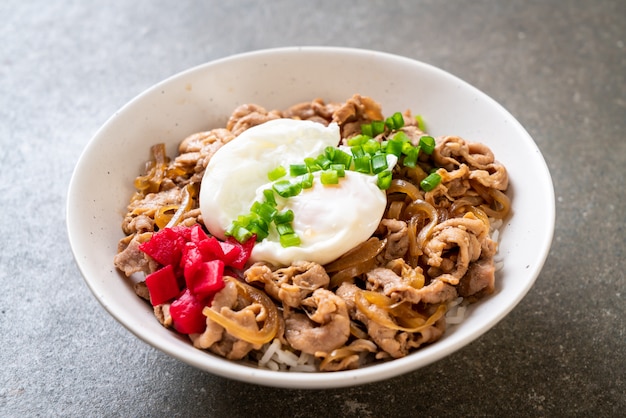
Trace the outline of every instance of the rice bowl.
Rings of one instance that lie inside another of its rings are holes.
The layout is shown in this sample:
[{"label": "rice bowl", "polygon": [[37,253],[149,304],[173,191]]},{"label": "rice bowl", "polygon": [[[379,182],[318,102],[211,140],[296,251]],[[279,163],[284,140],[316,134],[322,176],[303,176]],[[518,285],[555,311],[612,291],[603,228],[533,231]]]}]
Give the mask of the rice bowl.
[{"label": "rice bowl", "polygon": [[[554,225],[554,198],[549,172],[538,149],[528,134],[508,112],[484,94],[453,76],[431,66],[405,58],[377,52],[337,48],[287,48],[254,52],[220,60],[191,69],[162,82],[137,97],[113,116],[92,139],[79,160],[70,185],[67,208],[68,232],[77,263],[92,292],[109,313],[138,337],[166,353],[196,367],[222,376],[265,385],[298,388],[325,388],[367,383],[405,373],[431,363],[457,350],[480,336],[506,315],[527,293],[540,271],[550,246]],[[118,225],[132,190],[132,179],[140,172],[148,147],[156,142],[166,142],[169,153],[174,154],[179,140],[192,132],[223,125],[233,107],[245,103],[256,102],[270,108],[281,108],[316,97],[340,101],[356,92],[373,97],[382,103],[384,109],[411,109],[423,115],[432,135],[454,134],[488,145],[509,170],[514,215],[503,225],[499,254],[503,261],[494,294],[467,309],[464,321],[449,329],[441,340],[404,358],[356,370],[330,373],[276,372],[234,363],[195,349],[181,337],[164,329],[155,321],[151,308],[137,298],[131,286],[114,269],[111,262],[122,234]]]}]

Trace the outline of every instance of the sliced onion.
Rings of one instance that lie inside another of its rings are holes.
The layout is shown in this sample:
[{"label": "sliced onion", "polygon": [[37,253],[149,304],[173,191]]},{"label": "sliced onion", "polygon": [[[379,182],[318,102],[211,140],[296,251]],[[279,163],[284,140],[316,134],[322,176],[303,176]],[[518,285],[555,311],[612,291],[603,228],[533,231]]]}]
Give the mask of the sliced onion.
[{"label": "sliced onion", "polygon": [[327,272],[335,272],[352,267],[376,257],[384,248],[386,244],[386,239],[381,240],[375,237],[371,237],[371,238],[351,250],[336,260],[324,266]]},{"label": "sliced onion", "polygon": [[[435,324],[437,320],[443,317],[447,309],[446,304],[441,304],[433,314],[426,319],[422,318],[421,321],[417,321],[417,317],[408,318],[404,317],[397,318],[400,320],[412,323],[420,322],[417,326],[409,327],[404,327],[399,325],[393,321],[391,315],[384,315],[377,313],[370,309],[368,305],[372,304],[380,308],[393,306],[388,302],[392,300],[381,294],[374,292],[360,290],[355,292],[355,305],[368,319],[390,329],[412,333],[419,332]],[[377,303],[382,301],[382,307]]]},{"label": "sliced onion", "polygon": [[271,299],[263,292],[236,279],[226,275],[223,280],[233,282],[237,287],[239,295],[251,303],[255,302],[264,307],[267,315],[264,321],[262,328],[257,331],[249,329],[217,312],[209,307],[205,307],[202,311],[204,315],[224,328],[227,332],[235,337],[255,345],[261,345],[270,341],[276,336],[279,326],[279,315],[277,307]]}]

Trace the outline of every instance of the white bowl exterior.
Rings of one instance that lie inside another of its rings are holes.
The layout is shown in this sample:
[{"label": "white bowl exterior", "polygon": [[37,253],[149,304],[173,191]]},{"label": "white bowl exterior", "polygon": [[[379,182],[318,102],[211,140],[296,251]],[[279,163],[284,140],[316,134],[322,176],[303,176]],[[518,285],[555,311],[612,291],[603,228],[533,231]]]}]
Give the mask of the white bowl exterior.
[{"label": "white bowl exterior", "polygon": [[[548,168],[534,141],[510,113],[480,91],[448,73],[418,61],[379,52],[342,48],[304,47],[267,50],[234,56],[194,68],[166,80],[143,93],[117,112],[96,134],[83,152],[71,180],[67,205],[67,224],[69,237],[76,261],[89,287],[106,310],[139,338],[172,356],[199,368],[222,376],[265,385],[295,388],[327,388],[360,384],[389,378],[429,364],[457,350],[477,338],[497,323],[524,297],[540,272],[552,242],[555,214],[554,193]],[[384,115],[409,109],[423,116],[432,135],[459,135],[470,141],[486,143],[509,171],[513,213],[503,229],[500,253],[504,260],[504,268],[498,273],[495,294],[472,306],[464,322],[449,329],[441,340],[404,358],[356,370],[331,373],[287,373],[262,370],[232,362],[194,348],[185,338],[165,329],[155,320],[151,308],[136,296],[129,281],[116,271],[112,261],[123,234],[120,227],[132,190],[132,181],[140,172],[153,144],[165,141],[170,156],[176,155],[177,145],[187,134],[224,126],[232,110],[242,103],[256,103],[268,109],[284,109],[296,103],[319,97],[327,101],[344,101],[355,93],[369,96],[382,103]]]}]

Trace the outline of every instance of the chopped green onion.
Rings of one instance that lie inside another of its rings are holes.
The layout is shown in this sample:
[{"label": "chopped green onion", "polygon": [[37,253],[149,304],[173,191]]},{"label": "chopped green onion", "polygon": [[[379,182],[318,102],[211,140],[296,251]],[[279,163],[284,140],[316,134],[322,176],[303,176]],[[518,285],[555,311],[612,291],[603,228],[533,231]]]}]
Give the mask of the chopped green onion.
[{"label": "chopped green onion", "polygon": [[226,231],[226,234],[235,238],[238,242],[243,243],[247,241],[252,237],[253,233],[244,227],[235,223]]},{"label": "chopped green onion", "polygon": [[331,164],[330,169],[335,171],[337,172],[337,176],[342,178],[345,177],[345,165],[343,164]]},{"label": "chopped green onion", "polygon": [[319,171],[322,169],[317,163],[315,159],[311,157],[308,157],[304,159],[305,165],[306,165],[309,172],[312,172]]},{"label": "chopped green onion", "polygon": [[321,173],[320,178],[321,183],[324,185],[338,184],[339,183],[337,171],[333,170],[326,170]]},{"label": "chopped green onion", "polygon": [[406,133],[402,131],[398,131],[400,132],[396,132],[392,139],[396,141],[406,142],[410,142],[410,139]]},{"label": "chopped green onion", "polygon": [[422,132],[426,132],[426,126],[424,121],[421,115],[417,115],[416,114],[415,119],[417,123],[418,129],[422,131]]},{"label": "chopped green onion", "polygon": [[313,183],[314,177],[312,173],[306,173],[300,177],[300,182],[302,189],[308,189],[312,187]]},{"label": "chopped green onion", "polygon": [[272,189],[265,189],[263,192],[264,198],[267,203],[273,206],[276,206],[277,204],[275,199],[274,192]]},{"label": "chopped green onion", "polygon": [[442,179],[440,175],[439,174],[435,172],[430,174],[420,182],[420,186],[424,191],[428,192],[432,190],[440,183]]},{"label": "chopped green onion", "polygon": [[385,132],[385,122],[382,120],[376,120],[371,122],[372,132],[372,137],[376,137],[376,136]]},{"label": "chopped green onion", "polygon": [[419,146],[425,153],[429,155],[432,154],[435,148],[436,142],[435,144],[435,139],[431,136],[422,136],[419,141]]},{"label": "chopped green onion", "polygon": [[400,112],[396,112],[391,116],[385,119],[385,125],[391,130],[397,130],[403,127],[404,125],[404,119],[401,113]]},{"label": "chopped green onion", "polygon": [[385,154],[377,154],[371,157],[371,165],[373,173],[377,174],[384,170],[388,169],[387,158]]},{"label": "chopped green onion", "polygon": [[361,145],[370,139],[371,139],[371,136],[363,134],[359,135],[356,135],[348,139],[347,144],[349,146]]},{"label": "chopped green onion", "polygon": [[316,158],[315,159],[315,163],[320,167],[323,169],[327,169],[331,163],[331,161],[326,154],[321,154]]},{"label": "chopped green onion", "polygon": [[286,170],[283,166],[279,166],[272,170],[268,173],[268,177],[270,181],[274,181],[286,175]]},{"label": "chopped green onion", "polygon": [[362,124],[361,127],[361,134],[371,137],[375,136],[373,134],[372,125],[370,124]]},{"label": "chopped green onion", "polygon": [[290,222],[288,222],[284,223],[276,224],[276,228],[279,235],[293,234],[294,230]]},{"label": "chopped green onion", "polygon": [[412,149],[417,148],[413,146],[411,142],[404,142],[402,145],[402,154],[407,155],[411,152]]},{"label": "chopped green onion", "polygon": [[288,180],[282,180],[274,183],[273,188],[279,196],[286,198],[291,197],[298,195],[302,189],[300,182],[292,183]]},{"label": "chopped green onion", "polygon": [[337,148],[332,146],[328,146],[324,148],[324,153],[328,159],[328,160],[332,162],[334,159],[335,154],[337,150]]},{"label": "chopped green onion", "polygon": [[400,140],[396,140],[395,137],[388,141],[385,150],[386,153],[395,155],[399,158],[402,154],[402,151],[404,142]]},{"label": "chopped green onion", "polygon": [[362,144],[362,146],[364,151],[369,154],[372,155],[379,151],[381,146],[379,142],[374,139],[371,139]]},{"label": "chopped green onion", "polygon": [[366,174],[370,174],[371,172],[371,157],[367,154],[364,155],[360,157],[355,157],[354,162],[354,170],[358,172]]},{"label": "chopped green onion", "polygon": [[377,183],[378,187],[382,190],[386,190],[391,186],[392,176],[392,172],[388,170],[386,170],[377,174]]},{"label": "chopped green onion", "polygon": [[355,158],[359,158],[365,156],[366,154],[362,146],[361,145],[358,145],[351,147],[351,151],[354,157]]},{"label": "chopped green onion", "polygon": [[337,149],[334,156],[333,161],[334,164],[341,164],[345,167],[349,168],[351,163],[352,157],[351,155],[347,153],[340,149]]},{"label": "chopped green onion", "polygon": [[299,237],[297,234],[293,233],[294,234],[289,234],[281,235],[280,238],[280,242],[282,247],[287,247],[296,246],[300,245],[301,242]]},{"label": "chopped green onion", "polygon": [[416,166],[420,148],[416,147],[412,147],[405,155],[403,162],[403,165],[407,167],[413,168]]},{"label": "chopped green onion", "polygon": [[389,129],[396,130],[402,128],[404,125],[404,119],[403,115],[399,112],[395,112],[391,117],[387,118],[388,123],[385,124],[391,128]]},{"label": "chopped green onion", "polygon": [[246,229],[248,229],[252,233],[257,235],[257,242],[265,238],[269,235],[269,225],[261,219],[258,219],[251,222]]},{"label": "chopped green onion", "polygon": [[289,168],[290,168],[290,175],[294,177],[307,173],[309,171],[306,164],[302,163],[304,164],[291,164]]},{"label": "chopped green onion", "polygon": [[274,206],[267,202],[260,203],[256,201],[252,206],[251,211],[257,214],[264,220],[267,222],[271,222],[273,218],[277,212],[277,210]]},{"label": "chopped green onion", "polygon": [[292,210],[288,209],[278,213],[274,216],[274,222],[277,224],[292,222],[294,218],[294,214]]}]

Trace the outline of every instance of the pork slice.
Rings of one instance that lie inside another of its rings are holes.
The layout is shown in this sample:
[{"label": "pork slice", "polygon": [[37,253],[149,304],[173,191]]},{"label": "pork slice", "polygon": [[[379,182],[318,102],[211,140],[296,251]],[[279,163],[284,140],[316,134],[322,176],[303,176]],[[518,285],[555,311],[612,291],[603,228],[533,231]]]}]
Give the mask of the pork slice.
[{"label": "pork slice", "polygon": [[493,258],[480,259],[471,264],[465,276],[460,281],[458,287],[458,292],[460,296],[467,298],[471,296],[474,298],[479,298],[485,295],[491,294],[495,289],[495,268]]},{"label": "pork slice", "polygon": [[386,236],[387,242],[383,256],[384,260],[392,260],[404,257],[408,250],[409,246],[408,228],[406,222],[394,219],[384,219],[381,221],[381,225],[386,231]]},{"label": "pork slice", "polygon": [[285,338],[293,348],[309,354],[328,353],[346,343],[350,335],[350,321],[346,304],[342,298],[325,289],[316,289],[312,296],[303,301],[304,307],[314,309],[313,313],[307,315],[293,310],[289,308],[285,309]]},{"label": "pork slice", "polygon": [[330,279],[324,268],[317,263],[305,261],[296,261],[289,266],[272,271],[269,265],[262,263],[256,263],[247,270],[244,274],[246,281],[250,283],[255,282],[262,282],[266,292],[276,300],[280,300],[283,304],[294,308],[298,308],[304,299],[308,297],[317,289],[327,287],[330,281]]},{"label": "pork slice", "polygon": [[147,241],[151,238],[152,234],[151,232],[141,234],[135,234],[123,250],[119,251],[114,258],[114,263],[115,267],[122,271],[127,277],[138,272],[142,272],[147,275],[155,271],[158,267],[158,263],[148,256],[138,248],[140,244]]},{"label": "pork slice", "polygon": [[377,268],[367,273],[368,289],[375,291],[379,291],[396,301],[406,301],[415,304],[422,302],[428,304],[438,304],[450,301],[457,297],[457,292],[454,286],[439,280],[434,280],[427,285],[420,288],[416,288],[410,285],[410,281],[403,278],[398,275],[392,270],[388,268]]}]

